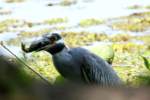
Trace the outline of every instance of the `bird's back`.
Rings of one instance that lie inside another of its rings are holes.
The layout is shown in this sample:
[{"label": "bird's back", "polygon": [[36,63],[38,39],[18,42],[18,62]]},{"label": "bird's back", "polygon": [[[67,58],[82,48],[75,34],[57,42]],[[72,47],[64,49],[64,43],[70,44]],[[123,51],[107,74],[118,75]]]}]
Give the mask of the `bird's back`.
[{"label": "bird's back", "polygon": [[[89,79],[88,81],[91,83],[105,85],[110,85],[112,86],[117,85],[115,86],[122,84],[122,83],[120,79],[116,73],[113,69],[110,64],[109,64],[104,60],[98,56],[92,53],[85,49],[81,48],[75,48],[71,50],[70,49],[70,53],[74,58],[75,56],[75,60],[79,63],[80,63],[81,71],[82,69],[86,72],[87,76]],[[83,77],[83,73],[82,71],[82,75]]]}]

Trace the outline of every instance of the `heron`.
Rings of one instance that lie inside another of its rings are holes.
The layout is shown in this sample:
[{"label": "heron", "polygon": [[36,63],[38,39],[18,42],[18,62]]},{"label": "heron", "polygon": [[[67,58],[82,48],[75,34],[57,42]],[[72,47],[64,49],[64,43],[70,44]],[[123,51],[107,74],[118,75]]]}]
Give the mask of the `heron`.
[{"label": "heron", "polygon": [[24,52],[29,53],[34,51],[38,52],[39,51],[45,51],[49,52],[52,56],[52,59],[57,71],[66,79],[75,82],[79,82],[87,84],[97,84],[103,86],[117,86],[123,83],[115,71],[110,64],[108,64],[105,60],[86,49],[81,47],[69,48],[65,43],[63,38],[60,33],[48,33],[50,34],[45,34],[41,36],[42,38],[38,40],[34,40],[29,46],[30,47],[26,47],[25,43],[21,42],[21,47]]}]

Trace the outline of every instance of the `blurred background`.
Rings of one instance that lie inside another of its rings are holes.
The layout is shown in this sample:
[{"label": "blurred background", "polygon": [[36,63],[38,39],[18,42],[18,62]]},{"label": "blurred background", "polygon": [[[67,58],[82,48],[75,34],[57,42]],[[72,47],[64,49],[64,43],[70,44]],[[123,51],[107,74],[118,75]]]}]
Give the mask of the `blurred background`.
[{"label": "blurred background", "polygon": [[[112,66],[127,86],[139,87],[140,86],[150,86],[150,0],[0,0],[0,41],[4,41],[5,46],[6,46],[16,55],[21,59],[44,77],[47,78],[50,83],[54,85],[57,84],[61,84],[65,81],[56,70],[52,64],[51,55],[45,52],[25,54],[22,52],[20,47],[21,41],[25,42],[29,42],[36,39],[42,35],[46,33],[57,32],[61,33],[66,43],[70,47],[77,47],[81,46],[87,49],[108,61],[112,62]],[[16,58],[7,51],[0,45],[0,56],[6,56],[8,62],[16,62]],[[35,74],[25,67],[21,67],[26,74],[33,78],[40,79]]]}]

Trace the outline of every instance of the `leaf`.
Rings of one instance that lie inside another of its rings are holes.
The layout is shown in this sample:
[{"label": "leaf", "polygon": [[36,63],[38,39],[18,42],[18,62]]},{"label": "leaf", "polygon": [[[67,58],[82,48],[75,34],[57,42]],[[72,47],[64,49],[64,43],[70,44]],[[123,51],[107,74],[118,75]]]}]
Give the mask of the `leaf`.
[{"label": "leaf", "polygon": [[150,70],[150,64],[147,58],[143,56],[140,56],[143,58],[145,67],[149,70]]}]

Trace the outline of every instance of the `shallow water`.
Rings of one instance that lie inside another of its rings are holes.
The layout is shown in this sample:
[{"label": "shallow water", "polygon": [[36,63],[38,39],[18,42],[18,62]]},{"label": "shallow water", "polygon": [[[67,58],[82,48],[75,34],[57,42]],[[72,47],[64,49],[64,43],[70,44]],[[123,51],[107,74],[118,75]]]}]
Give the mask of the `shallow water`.
[{"label": "shallow water", "polygon": [[[19,57],[23,57],[22,52],[20,47],[15,46],[11,46],[5,45],[10,51]],[[13,56],[13,55],[4,48],[1,46],[0,47],[0,56],[3,55],[10,57],[16,58]]]},{"label": "shallow water", "polygon": [[15,38],[18,36],[16,35],[20,33],[15,32],[17,33],[13,32],[5,32],[1,34],[0,35],[0,41],[6,41],[10,39]]},{"label": "shallow water", "polygon": [[[19,3],[7,3],[3,1],[0,1],[0,8],[6,8],[11,10],[12,12],[11,14],[7,15],[0,15],[0,20],[11,19],[22,19],[26,21],[33,22],[40,22],[47,19],[54,18],[66,18],[69,20],[67,24],[69,27],[66,31],[84,31],[82,30],[93,32],[103,32],[108,33],[106,32],[113,33],[117,31],[115,30],[110,29],[107,25],[103,25],[87,28],[78,28],[73,26],[76,26],[82,19],[91,18],[95,18],[102,19],[107,20],[105,19],[112,18],[122,16],[124,16],[135,13],[136,12],[143,12],[148,10],[146,9],[137,9],[135,10],[127,9],[128,6],[135,5],[142,5],[140,6],[149,5],[150,3],[150,1],[148,0],[110,0],[77,0],[77,3],[69,6],[53,5],[55,6],[48,6],[46,5],[50,3],[54,4],[59,3],[62,1],[60,0],[56,0],[58,1],[52,0],[26,0],[25,2]],[[30,29],[28,28],[23,28],[26,30],[38,30],[40,26],[40,28],[45,28],[45,25],[41,25],[38,27]],[[84,2],[86,1],[91,1],[89,2]]]},{"label": "shallow water", "polygon": [[[18,19],[30,22],[36,23],[40,23],[45,20],[47,19],[54,18],[67,18],[69,22],[60,25],[67,27],[64,29],[66,30],[57,30],[58,33],[59,32],[71,32],[80,32],[84,31],[90,33],[104,33],[112,35],[113,34],[124,33],[124,32],[119,30],[115,30],[108,26],[110,25],[106,23],[100,25],[89,27],[85,27],[85,28],[77,26],[82,19],[90,18],[94,18],[106,20],[110,18],[112,18],[129,15],[137,12],[141,12],[148,11],[148,9],[134,9],[136,10],[127,9],[128,6],[135,5],[139,5],[143,6],[148,5],[150,4],[150,0],[77,0],[77,3],[74,4],[69,6],[63,6],[58,4],[62,1],[60,0],[26,0],[25,2],[19,3],[7,3],[2,0],[0,2],[0,8],[3,9],[9,9],[12,13],[4,15],[0,15],[0,21],[7,19]],[[0,41],[5,41],[13,38],[17,38],[18,34],[23,31],[31,32],[33,31],[37,31],[43,29],[48,29],[54,27],[61,26],[59,25],[61,24],[49,25],[44,24],[40,24],[32,27],[22,26],[24,27],[14,28],[15,32],[13,31],[8,32],[4,32],[0,34]],[[149,31],[145,32],[139,32],[138,35],[141,35],[149,33]],[[126,33],[134,35],[137,35],[137,32],[126,32]],[[49,3],[54,4],[53,6],[47,6]],[[16,48],[11,50],[15,50],[15,52],[18,52]],[[57,31],[56,30],[52,30],[55,31]],[[85,2],[88,1],[90,2]]]},{"label": "shallow water", "polygon": [[[13,13],[10,15],[5,17],[6,19],[7,17],[11,18],[15,18],[24,19],[30,21],[41,21],[45,19],[51,18],[62,17],[67,17],[70,21],[70,23],[77,23],[79,20],[87,18],[105,18],[103,19],[109,18],[121,16],[124,16],[133,13],[143,11],[147,10],[146,9],[142,9],[132,10],[127,9],[128,6],[133,5],[146,5],[150,4],[150,1],[148,0],[110,0],[94,0],[90,2],[84,2],[84,0],[78,0],[77,4],[76,4],[69,6],[59,6],[61,5],[55,6],[47,6],[48,3],[54,3],[54,0],[27,0],[26,2],[20,3],[11,3],[9,4],[2,1],[0,1],[2,7],[11,9]],[[1,15],[0,19],[2,20],[5,18]],[[57,0],[57,2],[61,1],[62,0]]]}]

